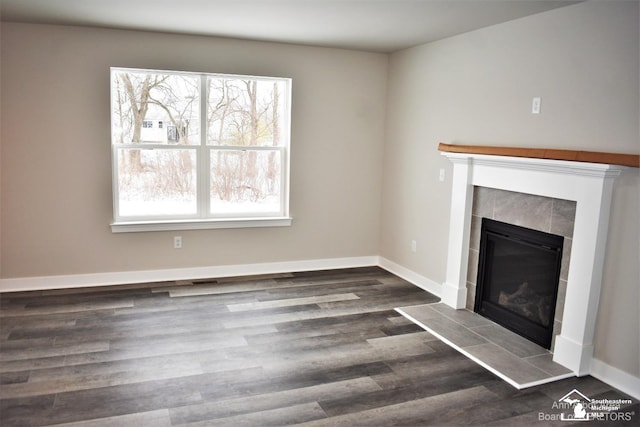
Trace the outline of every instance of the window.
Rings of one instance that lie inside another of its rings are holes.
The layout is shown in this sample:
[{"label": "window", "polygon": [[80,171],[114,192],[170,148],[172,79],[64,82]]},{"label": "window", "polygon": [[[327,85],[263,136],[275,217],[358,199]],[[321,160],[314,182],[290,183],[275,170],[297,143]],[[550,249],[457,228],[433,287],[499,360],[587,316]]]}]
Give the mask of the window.
[{"label": "window", "polygon": [[288,181],[289,163],[290,79],[111,68],[112,152],[114,207],[113,231],[143,231],[155,229],[207,228],[239,226],[288,225]]}]

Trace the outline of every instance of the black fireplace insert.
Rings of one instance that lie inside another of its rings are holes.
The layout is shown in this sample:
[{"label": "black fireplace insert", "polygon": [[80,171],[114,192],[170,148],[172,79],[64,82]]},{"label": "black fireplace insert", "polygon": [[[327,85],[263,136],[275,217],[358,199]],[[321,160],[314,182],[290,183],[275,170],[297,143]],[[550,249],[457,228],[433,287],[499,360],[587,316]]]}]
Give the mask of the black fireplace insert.
[{"label": "black fireplace insert", "polygon": [[560,236],[484,218],[482,224],[476,296],[474,310],[478,313],[544,347],[550,349],[551,345],[564,239]]}]

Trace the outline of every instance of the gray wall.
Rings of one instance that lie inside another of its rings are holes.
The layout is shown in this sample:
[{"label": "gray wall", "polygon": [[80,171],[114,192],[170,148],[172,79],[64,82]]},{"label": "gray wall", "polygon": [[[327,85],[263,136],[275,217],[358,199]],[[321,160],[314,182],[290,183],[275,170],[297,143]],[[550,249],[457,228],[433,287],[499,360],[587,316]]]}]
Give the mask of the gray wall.
[{"label": "gray wall", "polygon": [[[390,63],[383,196],[381,250],[383,256],[438,283],[445,281],[445,276],[451,181],[438,181],[439,168],[444,168],[448,178],[453,167],[436,149],[439,142],[465,144],[560,148],[633,153],[640,153],[639,111],[639,14],[637,2],[586,2],[498,25],[392,54]],[[601,300],[595,342],[597,358],[636,377],[640,376],[640,304],[639,205],[640,183],[638,169],[631,169],[616,180]],[[530,114],[533,96],[542,97],[541,115]],[[418,252],[411,252],[410,240],[417,240]]]},{"label": "gray wall", "polygon": [[[2,278],[216,266],[377,255],[380,224],[380,194],[388,55],[383,54],[190,36],[71,27],[2,23],[1,105],[2,111]],[[291,227],[193,231],[179,232],[183,238],[183,249],[173,250],[173,232],[112,234],[109,225],[112,220],[109,67],[116,66],[291,77],[293,82],[291,158]]]}]

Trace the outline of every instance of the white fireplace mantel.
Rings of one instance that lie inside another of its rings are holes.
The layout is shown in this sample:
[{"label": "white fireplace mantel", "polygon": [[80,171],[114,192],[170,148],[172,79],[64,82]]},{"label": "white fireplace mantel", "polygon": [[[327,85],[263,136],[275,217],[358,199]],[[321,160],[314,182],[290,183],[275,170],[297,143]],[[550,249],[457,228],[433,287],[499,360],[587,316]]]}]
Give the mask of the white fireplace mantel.
[{"label": "white fireplace mantel", "polygon": [[479,186],[574,201],[576,208],[573,238],[561,332],[556,336],[552,359],[580,376],[589,374],[593,350],[593,340],[601,286],[613,182],[625,167],[608,164],[463,153],[442,152],[453,164],[452,191],[446,279],[442,287],[442,302],[456,309],[464,309],[466,302],[467,255],[469,247],[473,186]]}]

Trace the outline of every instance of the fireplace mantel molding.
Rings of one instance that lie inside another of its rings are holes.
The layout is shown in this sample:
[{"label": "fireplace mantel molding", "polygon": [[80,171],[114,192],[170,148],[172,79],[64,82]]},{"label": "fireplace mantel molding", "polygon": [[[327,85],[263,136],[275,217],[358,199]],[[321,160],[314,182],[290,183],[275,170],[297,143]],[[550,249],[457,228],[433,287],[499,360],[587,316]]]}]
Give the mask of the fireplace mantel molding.
[{"label": "fireplace mantel molding", "polygon": [[587,151],[558,149],[487,146],[457,145],[440,143],[438,147],[438,151],[453,153],[461,153],[481,155],[487,155],[555,160],[561,160],[579,162],[597,163],[635,167],[640,167],[640,154],[631,154]]},{"label": "fireplace mantel molding", "polygon": [[442,302],[456,309],[464,309],[466,302],[467,255],[469,247],[473,186],[479,186],[574,201],[576,209],[571,257],[561,332],[555,338],[553,360],[569,369],[579,376],[589,374],[593,355],[593,340],[601,286],[613,185],[615,179],[626,167],[638,167],[639,155],[560,150],[530,149],[499,147],[467,146],[440,144],[439,149],[453,164],[452,191],[446,277],[441,294]]}]

